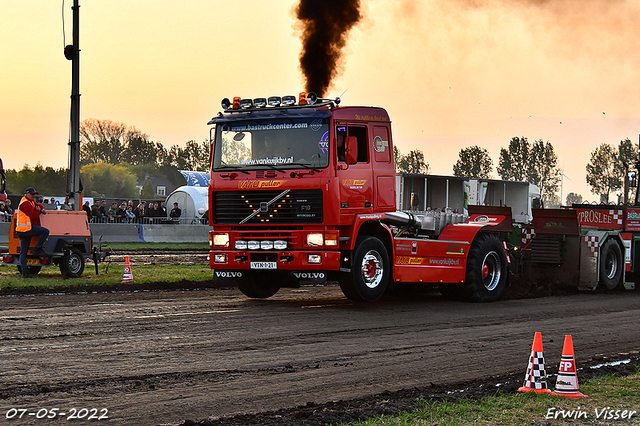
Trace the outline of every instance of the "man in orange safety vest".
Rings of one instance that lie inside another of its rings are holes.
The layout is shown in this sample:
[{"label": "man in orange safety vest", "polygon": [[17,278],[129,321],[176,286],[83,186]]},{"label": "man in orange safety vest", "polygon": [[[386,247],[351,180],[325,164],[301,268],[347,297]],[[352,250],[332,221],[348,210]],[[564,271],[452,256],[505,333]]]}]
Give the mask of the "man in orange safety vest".
[{"label": "man in orange safety vest", "polygon": [[17,215],[16,222],[16,229],[18,237],[20,240],[20,252],[19,261],[22,277],[27,278],[29,274],[27,267],[27,254],[32,237],[38,236],[38,240],[35,246],[32,250],[32,254],[39,257],[46,255],[43,249],[43,246],[49,234],[49,229],[40,226],[40,214],[46,214],[46,208],[41,204],[35,202],[35,195],[38,194],[34,188],[30,187],[25,190],[25,195],[21,200],[15,214]]}]

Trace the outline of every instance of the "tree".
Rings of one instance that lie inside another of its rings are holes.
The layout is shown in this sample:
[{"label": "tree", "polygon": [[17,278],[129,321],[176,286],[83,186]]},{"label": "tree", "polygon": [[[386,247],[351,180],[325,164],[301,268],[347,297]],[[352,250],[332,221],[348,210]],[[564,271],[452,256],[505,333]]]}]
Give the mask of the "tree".
[{"label": "tree", "polygon": [[116,165],[101,162],[99,163],[88,164],[81,167],[80,173],[84,186],[84,194],[96,197],[131,198],[137,196],[136,186],[137,182],[136,175],[130,170],[130,166],[124,163]]},{"label": "tree", "polygon": [[142,134],[138,132],[126,135],[126,146],[120,156],[120,161],[133,165],[151,164],[156,165],[158,154],[157,145],[147,139],[147,135]]},{"label": "tree", "polygon": [[412,150],[406,155],[400,155],[398,151],[400,159],[396,160],[396,170],[401,173],[429,174],[429,165],[424,159],[424,153],[420,150]]},{"label": "tree", "polygon": [[[527,181],[538,186],[540,190],[543,201],[548,204],[552,202],[558,189],[560,178],[560,171],[557,166],[557,157],[552,145],[548,142],[544,143],[542,140],[538,140],[532,145],[529,156],[527,174]],[[559,205],[562,200],[558,200]]]},{"label": "tree", "polygon": [[[624,140],[621,140],[618,147],[618,155],[620,171],[624,183],[626,174],[630,172],[635,172],[638,176],[638,147],[628,138]],[[635,200],[635,195],[636,187],[631,187],[628,195],[630,200]]]},{"label": "tree", "polygon": [[6,178],[7,192],[11,194],[23,194],[26,187],[35,187],[40,194],[60,196],[66,194],[66,188],[67,170],[63,168],[58,169],[54,169],[50,167],[44,167],[39,163],[32,169],[26,165],[19,171],[11,170],[6,170]]},{"label": "tree", "polygon": [[489,178],[492,170],[492,161],[487,150],[477,146],[473,146],[460,150],[459,154],[459,158],[453,168],[454,176],[464,176],[472,178]]},{"label": "tree", "polygon": [[567,206],[571,206],[573,204],[581,204],[583,201],[583,197],[579,194],[577,194],[572,192],[567,195],[566,200],[566,204]]},{"label": "tree", "polygon": [[173,145],[169,150],[166,157],[162,159],[164,165],[172,165],[181,170],[209,171],[209,157],[210,143],[206,140],[199,145],[193,140],[187,142],[186,146],[182,148],[178,145]]},{"label": "tree", "polygon": [[150,180],[146,180],[148,181],[145,181],[141,189],[141,190],[140,194],[141,198],[145,198],[150,199],[155,198],[155,194],[154,191],[153,186]]},{"label": "tree", "polygon": [[80,137],[81,141],[80,156],[81,163],[85,164],[103,162],[117,165],[120,161],[120,155],[124,149],[126,142],[127,126],[123,123],[113,122],[109,120],[100,120],[91,118],[82,121],[80,127]]},{"label": "tree", "polygon": [[529,161],[530,146],[527,138],[523,136],[524,137],[513,137],[510,142],[508,149],[501,148],[499,163],[497,170],[502,179],[506,180],[523,181],[527,180]]},{"label": "tree", "polygon": [[616,149],[610,145],[603,143],[591,153],[591,158],[586,167],[587,174],[586,178],[587,182],[592,188],[592,193],[600,195],[601,202],[608,203],[610,193],[622,187],[622,174],[618,165],[618,153]]}]

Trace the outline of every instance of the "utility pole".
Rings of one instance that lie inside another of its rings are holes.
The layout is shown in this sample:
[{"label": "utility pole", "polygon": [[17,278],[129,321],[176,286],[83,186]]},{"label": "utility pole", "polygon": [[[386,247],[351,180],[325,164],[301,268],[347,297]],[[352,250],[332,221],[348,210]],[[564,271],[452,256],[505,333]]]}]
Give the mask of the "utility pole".
[{"label": "utility pole", "polygon": [[79,210],[82,208],[80,200],[80,166],[79,162],[80,152],[80,59],[79,36],[79,0],[74,0],[73,9],[73,38],[72,45],[65,46],[64,50],[65,58],[72,61],[72,82],[71,105],[70,130],[69,151],[69,171],[67,185],[67,194],[69,197],[69,202],[72,203],[74,210]]}]

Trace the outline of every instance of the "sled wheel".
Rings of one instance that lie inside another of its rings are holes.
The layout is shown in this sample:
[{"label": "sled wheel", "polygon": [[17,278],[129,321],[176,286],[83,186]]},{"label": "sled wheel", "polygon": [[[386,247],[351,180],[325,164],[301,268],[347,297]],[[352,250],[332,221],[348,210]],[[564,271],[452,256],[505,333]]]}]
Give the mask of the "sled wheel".
[{"label": "sled wheel", "polygon": [[619,285],[623,269],[623,263],[622,252],[619,245],[612,239],[608,239],[601,248],[599,253],[600,261],[599,281],[600,287],[606,290],[614,290]]},{"label": "sled wheel", "polygon": [[263,273],[259,280],[256,274],[249,272],[244,274],[241,278],[238,278],[238,289],[246,296],[252,298],[259,298],[261,299],[268,298],[274,295],[279,291],[280,287],[279,280],[274,277]]},{"label": "sled wheel", "polygon": [[360,237],[356,242],[356,247],[353,253],[351,273],[343,277],[340,281],[341,288],[346,297],[355,301],[374,301],[381,297],[387,287],[390,278],[391,272],[390,264],[386,248],[382,242],[376,237]]},{"label": "sled wheel", "polygon": [[492,302],[498,300],[502,294],[506,285],[507,273],[507,261],[504,247],[496,235],[492,234],[478,234],[475,239],[470,249],[467,261],[466,276],[466,284],[460,288],[464,300],[476,302]]},{"label": "sled wheel", "polygon": [[73,248],[69,250],[68,260],[67,258],[65,262],[65,256],[62,257],[60,261],[60,269],[63,275],[66,273],[67,278],[79,278],[82,274],[84,270],[85,264],[85,260],[80,250],[76,248]]}]

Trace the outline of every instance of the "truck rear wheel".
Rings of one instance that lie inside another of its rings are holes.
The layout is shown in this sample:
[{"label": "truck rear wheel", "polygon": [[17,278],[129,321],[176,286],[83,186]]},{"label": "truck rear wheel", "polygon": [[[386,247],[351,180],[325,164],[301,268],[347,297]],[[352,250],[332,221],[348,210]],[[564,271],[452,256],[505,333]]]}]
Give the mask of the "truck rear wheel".
[{"label": "truck rear wheel", "polygon": [[248,272],[238,279],[238,287],[241,292],[248,297],[253,298],[268,298],[276,294],[280,288],[279,280],[275,277],[264,274],[259,280],[255,273]]},{"label": "truck rear wheel", "polygon": [[340,285],[345,296],[354,301],[374,301],[381,297],[387,287],[391,274],[391,269],[387,250],[383,243],[376,237],[360,238],[356,242],[356,248],[353,254],[351,273],[340,280]]},{"label": "truck rear wheel", "polygon": [[616,241],[610,238],[604,244],[600,250],[599,256],[600,266],[600,276],[599,283],[601,287],[606,290],[613,290],[619,285],[623,269],[623,264],[622,251]]},{"label": "truck rear wheel", "polygon": [[85,264],[85,260],[80,250],[76,248],[70,248],[68,259],[65,261],[64,255],[60,260],[60,269],[63,276],[66,272],[66,276],[70,278],[79,278],[82,274],[84,270]]},{"label": "truck rear wheel", "polygon": [[501,296],[506,285],[507,271],[507,260],[504,248],[497,236],[493,234],[478,234],[473,243],[470,249],[467,261],[466,276],[466,284],[460,287],[462,299],[474,302],[492,302],[498,300]]}]

